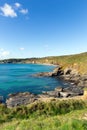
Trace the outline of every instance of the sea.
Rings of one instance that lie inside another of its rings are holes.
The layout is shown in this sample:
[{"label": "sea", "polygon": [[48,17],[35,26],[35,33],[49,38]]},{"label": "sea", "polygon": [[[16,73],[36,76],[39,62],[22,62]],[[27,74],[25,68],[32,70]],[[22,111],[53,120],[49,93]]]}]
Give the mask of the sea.
[{"label": "sea", "polygon": [[55,78],[49,77],[35,77],[31,75],[41,72],[49,72],[54,71],[52,70],[56,67],[54,66],[49,65],[33,64],[0,64],[0,96],[2,96],[6,99],[8,96],[8,94],[22,92],[30,92],[36,94],[40,94],[44,91],[49,91],[53,90],[57,87],[59,86],[66,87],[66,84],[62,81]]}]

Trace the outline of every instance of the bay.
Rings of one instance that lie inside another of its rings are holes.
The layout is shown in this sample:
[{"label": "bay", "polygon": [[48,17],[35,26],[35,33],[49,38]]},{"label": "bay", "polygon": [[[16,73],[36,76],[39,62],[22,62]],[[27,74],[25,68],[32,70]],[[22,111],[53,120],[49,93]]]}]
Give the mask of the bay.
[{"label": "bay", "polygon": [[59,86],[66,87],[62,81],[51,77],[34,77],[30,75],[41,72],[49,72],[54,71],[52,70],[56,67],[54,66],[47,65],[33,64],[0,64],[0,95],[4,96],[6,98],[9,93],[25,92],[27,91],[35,94],[39,94],[43,92],[41,91],[47,91],[54,90],[55,87]]}]

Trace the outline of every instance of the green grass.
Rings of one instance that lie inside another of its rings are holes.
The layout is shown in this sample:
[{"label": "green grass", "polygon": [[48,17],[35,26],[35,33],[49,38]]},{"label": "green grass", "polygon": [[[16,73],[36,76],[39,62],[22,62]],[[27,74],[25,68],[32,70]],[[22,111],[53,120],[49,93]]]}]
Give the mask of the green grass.
[{"label": "green grass", "polygon": [[37,58],[37,62],[44,63],[50,63],[58,65],[56,64],[58,64],[62,66],[63,68],[70,67],[77,69],[79,72],[79,73],[84,74],[82,73],[87,73],[87,52],[79,54],[72,55],[62,56],[47,57],[38,59]]},{"label": "green grass", "polygon": [[86,130],[87,128],[87,121],[83,118],[86,116],[87,112],[87,100],[84,101],[80,100],[74,100],[70,99],[72,100],[52,101],[48,103],[40,102],[28,105],[29,106],[22,106],[15,108],[9,109],[5,107],[7,106],[1,105],[0,106],[0,130]]},{"label": "green grass", "polygon": [[87,130],[87,120],[84,120],[83,118],[85,114],[86,112],[87,114],[87,109],[83,109],[85,110],[79,110],[73,111],[69,113],[64,115],[48,116],[48,117],[44,115],[42,115],[36,118],[36,117],[28,119],[22,119],[24,120],[18,119],[19,120],[14,119],[13,121],[6,123],[0,126],[0,129],[3,130]]}]

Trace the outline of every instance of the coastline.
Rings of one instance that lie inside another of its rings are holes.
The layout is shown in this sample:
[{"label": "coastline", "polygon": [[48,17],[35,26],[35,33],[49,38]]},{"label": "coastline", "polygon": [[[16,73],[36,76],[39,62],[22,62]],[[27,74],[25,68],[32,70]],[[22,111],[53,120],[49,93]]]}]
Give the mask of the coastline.
[{"label": "coastline", "polygon": [[[53,91],[45,91],[41,93],[43,94],[38,94],[36,95],[32,93],[28,92],[18,93],[9,94],[9,98],[7,100],[6,98],[6,103],[7,107],[15,107],[17,106],[30,104],[36,101],[40,101],[38,100],[43,101],[44,99],[44,101],[52,99],[73,99],[74,97],[78,98],[78,96],[83,96],[84,94],[84,88],[87,87],[87,86],[83,86],[84,82],[86,81],[87,84],[87,75],[82,77],[79,74],[75,73],[72,74],[73,70],[71,71],[70,71],[67,68],[66,75],[65,72],[63,72],[62,68],[58,66],[59,67],[57,67],[52,71],[54,72],[44,72],[36,74],[36,77],[50,77],[48,76],[58,79],[62,79],[60,80],[67,82],[65,83],[70,83],[70,86],[65,88],[60,87],[62,86],[58,87],[60,86],[56,87]],[[69,75],[69,72],[67,76],[67,72],[69,71],[70,73]],[[82,82],[83,80],[83,84],[81,84]]]},{"label": "coastline", "polygon": [[[58,79],[60,79],[66,83],[69,83],[70,85],[70,87],[65,88],[67,89],[62,89],[61,87],[60,91],[58,88],[54,88],[57,90],[46,92],[45,92],[42,94],[38,96],[47,98],[53,97],[57,97],[58,99],[61,98],[65,98],[66,96],[67,100],[71,95],[71,98],[79,95],[83,95],[84,93],[83,89],[86,88],[87,88],[87,75],[86,71],[85,71],[86,69],[86,59],[84,63],[83,60],[79,63],[82,63],[80,67],[79,68],[78,62],[79,64],[78,57],[79,56],[83,59],[86,58],[87,52],[86,53],[70,56],[69,55],[69,60],[66,61],[64,58],[66,57],[59,57],[59,61],[63,60],[61,61],[64,61],[62,63],[66,62],[68,64],[62,64],[62,66],[55,62],[53,62],[57,60],[52,58],[52,61],[48,58],[48,63],[45,62],[47,59],[47,58],[44,59],[44,58],[37,60],[39,59],[31,59],[29,62],[29,59],[25,60],[25,62],[21,60],[20,61],[19,63],[16,59],[7,60],[4,62],[3,63],[7,64],[5,63],[11,64],[9,63],[17,64],[21,63],[22,64],[34,64],[50,66],[54,66],[54,68],[53,72],[44,72],[38,73],[34,76],[38,77],[36,78],[41,77],[52,77]],[[75,57],[76,61],[76,62],[73,60]],[[67,61],[71,63],[70,64],[68,63],[67,62]],[[81,72],[85,72],[85,73],[79,73]],[[43,61],[44,61],[44,63],[42,63]],[[58,62],[60,63],[62,62]],[[83,57],[84,55],[84,58]],[[36,100],[36,97],[35,98]]]},{"label": "coastline", "polygon": [[[42,65],[51,66],[58,67],[58,65],[47,63],[29,63],[32,64]],[[26,63],[25,62],[25,64],[26,64]]]}]

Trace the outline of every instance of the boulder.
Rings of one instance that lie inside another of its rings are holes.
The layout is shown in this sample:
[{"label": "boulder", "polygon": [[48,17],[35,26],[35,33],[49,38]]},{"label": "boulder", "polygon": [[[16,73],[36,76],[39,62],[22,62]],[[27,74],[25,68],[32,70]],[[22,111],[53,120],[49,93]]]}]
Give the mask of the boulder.
[{"label": "boulder", "polygon": [[33,94],[26,92],[22,93],[20,93],[10,94],[8,99],[6,99],[6,104],[8,108],[14,107],[22,105],[24,105],[32,103],[36,100],[37,100],[37,97]]},{"label": "boulder", "polygon": [[70,96],[71,94],[68,92],[60,92],[60,97],[66,98]]},{"label": "boulder", "polygon": [[83,89],[76,86],[71,86],[66,88],[65,89],[64,87],[63,92],[67,92],[71,94],[73,96],[79,95],[83,95],[84,92]]},{"label": "boulder", "polygon": [[47,94],[48,95],[52,97],[58,98],[60,96],[58,91],[48,91]]},{"label": "boulder", "polygon": [[60,96],[59,93],[60,92],[53,90],[55,91],[45,91],[47,92],[44,91],[41,95],[40,93],[40,97],[44,95],[46,97],[51,97],[58,98]]}]

